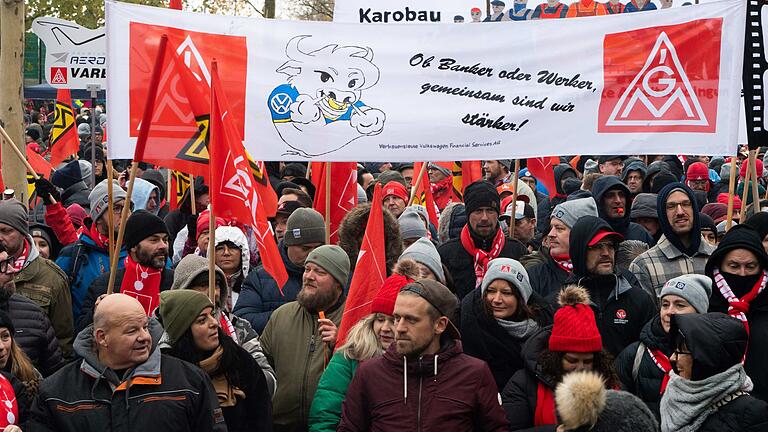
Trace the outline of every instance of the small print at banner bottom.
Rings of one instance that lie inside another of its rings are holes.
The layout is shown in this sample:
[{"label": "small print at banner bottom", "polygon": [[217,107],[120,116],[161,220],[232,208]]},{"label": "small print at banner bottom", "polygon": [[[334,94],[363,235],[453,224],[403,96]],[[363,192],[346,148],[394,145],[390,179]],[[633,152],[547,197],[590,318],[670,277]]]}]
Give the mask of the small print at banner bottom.
[{"label": "small print at banner bottom", "polygon": [[[467,160],[497,158],[523,158],[555,154],[728,154],[737,140],[745,17],[744,1],[730,0],[638,14],[513,23],[499,26],[458,26],[437,24],[381,25],[264,20],[196,14],[107,1],[108,42],[112,106],[109,118],[111,157],[130,159],[138,132],[129,120],[141,109],[150,71],[129,67],[131,56],[155,52],[161,33],[174,33],[171,48],[192,61],[194,71],[208,68],[217,48],[231,38],[226,63],[219,66],[235,114],[244,124],[244,145],[255,160],[311,160],[352,161],[375,159],[395,161],[432,160]],[[173,91],[158,96],[161,110],[173,110]],[[246,69],[245,83],[226,77],[239,75]]]}]

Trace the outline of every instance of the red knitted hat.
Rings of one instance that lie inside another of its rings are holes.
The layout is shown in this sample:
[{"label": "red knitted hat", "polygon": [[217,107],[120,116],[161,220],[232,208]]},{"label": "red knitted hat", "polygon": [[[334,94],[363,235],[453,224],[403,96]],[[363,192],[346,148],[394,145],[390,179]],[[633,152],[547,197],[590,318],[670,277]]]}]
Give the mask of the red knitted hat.
[{"label": "red knitted hat", "polygon": [[589,296],[585,289],[578,286],[572,285],[565,288],[560,292],[559,301],[562,307],[555,313],[552,331],[549,341],[549,350],[561,352],[598,352],[602,350],[602,340],[596,324],[594,313],[589,305]]},{"label": "red knitted hat", "polygon": [[409,283],[413,282],[413,279],[397,274],[393,274],[386,279],[374,298],[371,307],[371,313],[381,313],[392,316],[393,314],[395,302],[398,294],[403,287]]},{"label": "red knitted hat", "polygon": [[709,179],[709,169],[704,163],[700,162],[695,162],[688,167],[686,174],[686,180],[705,180]]},{"label": "red knitted hat", "polygon": [[[756,173],[759,179],[763,176],[764,166],[762,161],[758,159],[756,161]],[[746,171],[748,165],[749,165],[746,161],[741,164],[739,171],[740,178],[745,178],[746,176]]]},{"label": "red knitted hat", "polygon": [[[726,193],[720,193],[717,197],[717,202],[723,204],[727,205],[728,203],[729,195]],[[741,199],[738,195],[734,195],[734,201],[733,208],[739,211],[742,207],[742,203]]]},{"label": "red knitted hat", "polygon": [[407,191],[405,186],[400,183],[396,181],[389,181],[383,188],[383,195],[382,199],[392,195],[399,197],[405,201],[408,202],[409,199]]}]

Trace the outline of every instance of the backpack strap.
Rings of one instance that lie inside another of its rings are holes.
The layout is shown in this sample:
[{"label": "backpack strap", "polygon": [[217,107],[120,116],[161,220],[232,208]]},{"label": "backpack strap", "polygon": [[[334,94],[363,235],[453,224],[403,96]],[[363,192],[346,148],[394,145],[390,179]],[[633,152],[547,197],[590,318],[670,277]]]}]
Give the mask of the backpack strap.
[{"label": "backpack strap", "polygon": [[646,347],[641,340],[638,344],[637,350],[634,358],[632,370],[632,380],[636,385],[638,376],[639,370]]},{"label": "backpack strap", "polygon": [[72,259],[70,261],[71,264],[69,270],[69,282],[70,286],[73,284],[83,264],[82,252],[84,247],[82,240],[78,239],[74,246]]}]

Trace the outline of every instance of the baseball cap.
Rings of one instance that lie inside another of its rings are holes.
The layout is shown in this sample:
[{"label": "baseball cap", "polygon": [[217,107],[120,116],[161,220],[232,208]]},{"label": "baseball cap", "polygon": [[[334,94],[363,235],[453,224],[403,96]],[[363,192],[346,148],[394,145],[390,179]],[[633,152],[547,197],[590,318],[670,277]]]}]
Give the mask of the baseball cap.
[{"label": "baseball cap", "polygon": [[456,313],[458,309],[458,300],[454,294],[444,285],[439,282],[428,279],[423,279],[409,283],[402,288],[399,292],[411,292],[418,295],[429,303],[443,316],[447,317],[449,321],[446,331],[455,339],[461,339],[460,332],[453,322],[456,317]]},{"label": "baseball cap", "polygon": [[511,219],[513,212],[516,220],[520,220],[524,218],[535,218],[535,214],[533,209],[531,205],[523,201],[518,200],[513,208],[510,201],[505,208],[505,212],[498,218],[501,220],[507,220]]},{"label": "baseball cap", "polygon": [[591,247],[597,244],[603,239],[607,237],[614,237],[615,241],[619,242],[623,241],[624,237],[619,233],[603,229],[602,229],[589,241],[588,246]]},{"label": "baseball cap", "polygon": [[299,208],[304,208],[298,201],[285,201],[279,204],[276,213],[277,214],[285,216],[290,216],[293,212]]}]

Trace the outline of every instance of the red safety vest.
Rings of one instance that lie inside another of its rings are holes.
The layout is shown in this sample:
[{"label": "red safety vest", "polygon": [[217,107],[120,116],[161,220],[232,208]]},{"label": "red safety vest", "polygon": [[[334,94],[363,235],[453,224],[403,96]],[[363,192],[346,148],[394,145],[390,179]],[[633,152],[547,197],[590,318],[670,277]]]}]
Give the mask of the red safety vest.
[{"label": "red safety vest", "polygon": [[597,15],[597,9],[599,4],[593,0],[591,6],[583,6],[581,1],[578,1],[570,6],[571,9],[574,8],[576,9],[576,16],[578,17],[589,16],[593,16]]},{"label": "red safety vest", "polygon": [[617,10],[613,10],[612,8],[615,7],[609,2],[605,3],[605,7],[608,14],[620,14],[624,12],[625,5],[621,3],[619,3],[615,6]]},{"label": "red safety vest", "polygon": [[555,12],[549,13],[545,12],[549,5],[545,4],[542,4],[538,6],[541,10],[539,17],[542,19],[549,19],[562,18],[562,10],[564,6],[564,3],[559,3],[556,8]]}]

